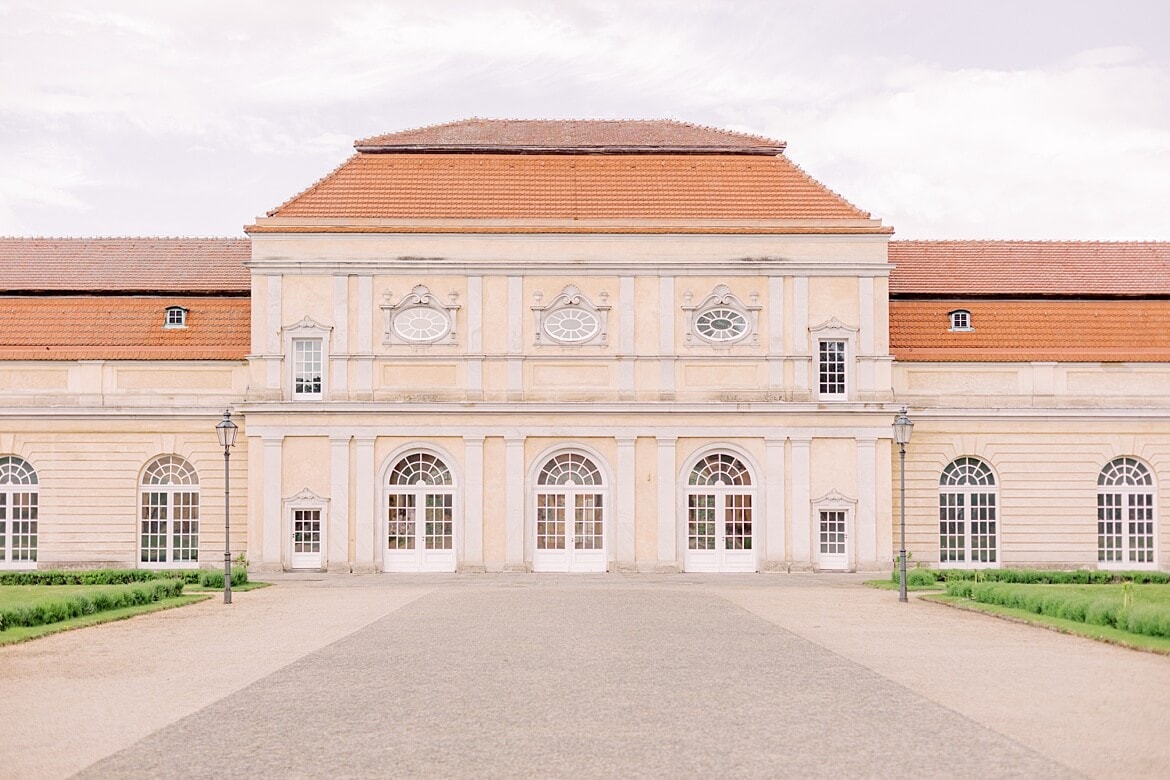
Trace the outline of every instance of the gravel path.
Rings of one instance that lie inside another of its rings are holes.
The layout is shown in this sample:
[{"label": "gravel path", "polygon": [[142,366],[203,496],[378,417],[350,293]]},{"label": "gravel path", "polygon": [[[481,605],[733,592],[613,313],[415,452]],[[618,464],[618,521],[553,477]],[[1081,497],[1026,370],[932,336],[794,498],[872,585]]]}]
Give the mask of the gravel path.
[{"label": "gravel path", "polygon": [[894,775],[972,777],[1164,776],[1170,766],[1165,705],[1170,698],[1170,660],[921,603],[898,605],[895,594],[859,587],[855,578],[793,575],[727,577],[661,576],[454,575],[431,577],[328,577],[316,582],[286,579],[278,587],[237,595],[236,605],[206,604],[0,650],[0,695],[20,725],[0,733],[8,777],[61,777],[86,767],[81,777],[193,777],[225,772],[250,777],[384,776],[497,777],[730,776],[873,777]]}]

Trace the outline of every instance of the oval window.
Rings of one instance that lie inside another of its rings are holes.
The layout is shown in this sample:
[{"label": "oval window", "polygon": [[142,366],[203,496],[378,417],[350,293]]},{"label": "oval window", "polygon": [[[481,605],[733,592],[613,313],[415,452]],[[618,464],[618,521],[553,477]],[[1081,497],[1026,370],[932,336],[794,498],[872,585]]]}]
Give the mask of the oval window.
[{"label": "oval window", "polygon": [[744,315],[734,309],[721,307],[705,311],[696,318],[696,330],[701,337],[712,342],[729,342],[742,338],[748,332],[748,323]]},{"label": "oval window", "polygon": [[450,331],[450,320],[442,313],[433,309],[422,307],[414,307],[401,312],[395,316],[393,326],[395,333],[404,340],[415,342],[432,342],[441,338]]},{"label": "oval window", "polygon": [[543,319],[543,329],[548,336],[555,341],[567,343],[579,343],[587,341],[595,336],[599,330],[600,324],[597,316],[588,310],[575,308],[566,308],[552,312]]}]

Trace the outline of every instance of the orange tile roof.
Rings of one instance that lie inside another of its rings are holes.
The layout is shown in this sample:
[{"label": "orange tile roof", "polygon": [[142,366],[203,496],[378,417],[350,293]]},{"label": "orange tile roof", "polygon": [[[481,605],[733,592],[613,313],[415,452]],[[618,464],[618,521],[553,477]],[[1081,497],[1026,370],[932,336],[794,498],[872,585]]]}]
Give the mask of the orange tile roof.
[{"label": "orange tile roof", "polygon": [[[0,360],[242,360],[249,353],[250,331],[250,298],[243,297],[148,296],[0,296]],[[164,313],[169,305],[188,308],[188,328],[164,328]]]},{"label": "orange tile roof", "polygon": [[[870,216],[816,181],[784,157],[652,155],[637,156],[474,154],[358,154],[330,174],[268,215],[276,218],[438,220],[562,220],[571,226],[559,229],[572,232],[572,220],[868,220]],[[850,228],[857,232],[890,232],[869,222]],[[248,232],[279,232],[279,225],[253,225]]]},{"label": "orange tile roof", "polygon": [[[900,361],[955,362],[1040,361],[1121,362],[1170,362],[1170,300],[973,300],[954,299],[948,300],[890,300],[890,352]],[[972,332],[951,332],[949,312],[961,308],[971,312]]]},{"label": "orange tile roof", "polygon": [[251,257],[251,243],[248,239],[218,238],[16,238],[0,237],[0,291],[90,291],[245,292],[250,290],[250,274],[244,263]]},{"label": "orange tile roof", "polygon": [[892,296],[907,295],[1170,296],[1170,242],[1012,241],[890,241],[889,260],[897,266],[891,273],[890,292]]},{"label": "orange tile roof", "polygon": [[780,154],[785,147],[784,141],[672,120],[537,120],[473,118],[381,135],[356,141],[354,146],[362,151],[527,151],[546,152],[559,150],[574,153],[621,153],[702,151],[703,153]]}]

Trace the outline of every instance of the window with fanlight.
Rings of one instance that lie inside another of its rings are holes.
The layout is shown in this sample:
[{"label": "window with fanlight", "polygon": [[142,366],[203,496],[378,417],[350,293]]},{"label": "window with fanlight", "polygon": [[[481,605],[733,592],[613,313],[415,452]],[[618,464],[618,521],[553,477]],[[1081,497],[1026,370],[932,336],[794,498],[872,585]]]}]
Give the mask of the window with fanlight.
[{"label": "window with fanlight", "polygon": [[39,482],[35,469],[25,460],[16,456],[0,456],[0,568],[36,568],[39,532]]},{"label": "window with fanlight", "polygon": [[1098,565],[1104,568],[1152,568],[1155,564],[1155,504],[1154,481],[1150,470],[1143,462],[1131,457],[1118,457],[1107,464],[1098,475],[1097,509]]},{"label": "window with fanlight", "polygon": [[965,567],[989,567],[998,565],[998,524],[999,520],[998,491],[995,476],[988,464],[978,458],[965,456],[952,461],[943,471],[939,483],[939,532],[940,566]]},{"label": "window with fanlight", "polygon": [[199,559],[200,520],[199,481],[197,473],[188,461],[176,455],[163,455],[152,460],[143,471],[140,487],[139,550],[139,562],[144,568],[165,567],[196,567]]}]

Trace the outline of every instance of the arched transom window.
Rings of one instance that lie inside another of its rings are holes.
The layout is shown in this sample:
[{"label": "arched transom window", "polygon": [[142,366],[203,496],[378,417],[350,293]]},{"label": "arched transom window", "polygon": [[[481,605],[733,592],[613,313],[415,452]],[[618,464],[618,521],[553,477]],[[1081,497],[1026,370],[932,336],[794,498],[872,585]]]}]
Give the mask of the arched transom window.
[{"label": "arched transom window", "polygon": [[1155,565],[1154,531],[1155,525],[1153,477],[1149,469],[1141,462],[1131,457],[1119,457],[1107,464],[1099,474],[1097,499],[1098,563],[1104,567],[1119,566],[1141,568]]},{"label": "arched transom window", "polygon": [[753,482],[749,468],[737,457],[731,453],[720,452],[705,456],[694,465],[687,479],[686,500],[686,531],[687,547],[684,564],[687,571],[755,571],[756,563],[753,548]]},{"label": "arched transom window", "polygon": [[455,485],[450,468],[440,457],[429,452],[421,451],[408,454],[397,460],[389,473],[386,490],[386,512],[387,524],[384,569],[388,571],[454,571],[456,566],[454,538],[454,517]]},{"label": "arched transom window", "polygon": [[550,458],[544,463],[537,476],[535,494],[535,546],[533,566],[536,571],[605,571],[607,567],[605,548],[605,524],[607,497],[604,477],[596,464],[589,456],[576,452],[563,452]]},{"label": "arched transom window", "polygon": [[940,477],[939,510],[940,566],[993,566],[998,564],[998,495],[994,473],[984,461],[973,457],[961,457],[948,464]]},{"label": "arched transom window", "polygon": [[0,456],[0,566],[13,568],[34,567],[37,559],[39,482],[35,471],[27,461],[15,456]]},{"label": "arched transom window", "polygon": [[197,473],[188,461],[176,455],[163,455],[150,462],[143,473],[140,489],[140,563],[147,567],[160,566],[195,566],[198,562],[199,540],[199,482]]}]

